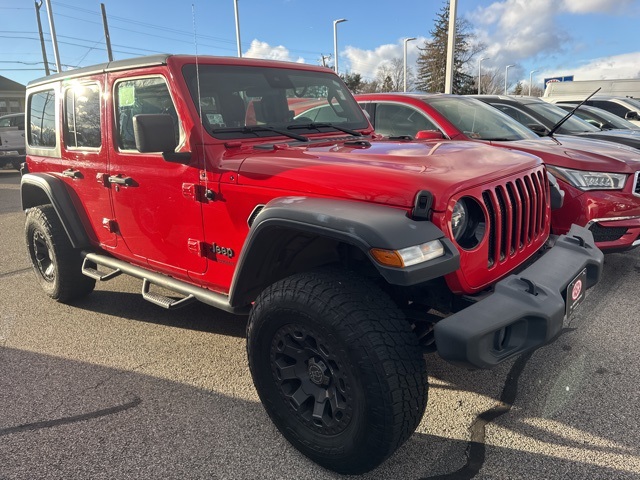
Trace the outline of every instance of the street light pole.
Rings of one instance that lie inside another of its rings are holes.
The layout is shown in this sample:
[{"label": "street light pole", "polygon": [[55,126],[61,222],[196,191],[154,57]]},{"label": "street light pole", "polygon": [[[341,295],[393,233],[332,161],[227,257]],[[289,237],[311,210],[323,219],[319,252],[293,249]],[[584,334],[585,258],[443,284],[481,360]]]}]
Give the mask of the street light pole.
[{"label": "street light pole", "polygon": [[532,77],[533,73],[535,73],[539,71],[537,70],[533,70],[530,72],[529,85],[529,96],[531,96],[532,92]]},{"label": "street light pole", "polygon": [[348,20],[346,19],[339,19],[333,21],[334,46],[334,69],[336,74],[338,74],[338,53],[337,32],[337,24],[340,23],[345,22]]},{"label": "street light pole", "polygon": [[481,93],[481,65],[482,61],[491,58],[489,57],[483,57],[479,59],[478,64],[478,95],[482,94]]},{"label": "street light pole", "polygon": [[415,36],[409,38],[405,38],[403,42],[404,42],[404,50],[403,48],[404,56],[404,70],[403,68],[404,76],[404,90],[402,91],[406,92],[407,90],[407,43],[410,41],[416,40]]},{"label": "street light pole", "polygon": [[505,78],[504,91],[504,95],[507,95],[508,81],[508,69],[516,65],[511,64],[513,65],[507,65],[505,69]]},{"label": "street light pole", "polygon": [[453,85],[454,67],[456,38],[456,24],[457,4],[457,0],[449,0],[449,18],[448,35],[447,50],[445,76],[445,83],[444,94],[452,94]]},{"label": "street light pole", "polygon": [[235,21],[236,29],[237,51],[237,55],[240,59],[242,56],[241,43],[240,34],[239,17],[238,4],[238,0],[234,0]]}]

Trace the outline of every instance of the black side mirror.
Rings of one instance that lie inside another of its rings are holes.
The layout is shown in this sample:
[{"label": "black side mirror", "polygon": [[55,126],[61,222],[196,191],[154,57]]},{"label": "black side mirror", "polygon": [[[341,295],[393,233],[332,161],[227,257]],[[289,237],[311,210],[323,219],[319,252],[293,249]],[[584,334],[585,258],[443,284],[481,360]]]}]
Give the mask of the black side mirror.
[{"label": "black side mirror", "polygon": [[133,117],[133,125],[136,149],[142,153],[161,152],[165,160],[178,163],[189,163],[191,156],[190,152],[184,152],[176,153],[175,150],[177,146],[175,131],[175,127],[171,116],[167,114],[138,114]]},{"label": "black side mirror", "polygon": [[635,111],[630,111],[625,114],[625,119],[628,120],[640,120],[640,115]]},{"label": "black side mirror", "polygon": [[540,124],[528,124],[527,127],[539,136],[545,136],[549,130],[547,128]]}]

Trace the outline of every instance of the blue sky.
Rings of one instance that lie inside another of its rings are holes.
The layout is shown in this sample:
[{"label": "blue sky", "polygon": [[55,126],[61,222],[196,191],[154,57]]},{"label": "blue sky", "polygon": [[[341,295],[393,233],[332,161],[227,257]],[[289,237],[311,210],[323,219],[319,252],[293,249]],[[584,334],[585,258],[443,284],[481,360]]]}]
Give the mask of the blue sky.
[{"label": "blue sky", "polygon": [[[458,0],[458,16],[469,20],[477,35],[487,46],[482,70],[494,68],[502,72],[506,64],[516,64],[509,72],[509,79],[528,83],[530,70],[538,70],[533,79],[542,86],[542,77],[575,74],[575,79],[640,78],[640,44],[636,34],[640,17],[640,0]],[[361,73],[366,80],[374,78],[377,67],[395,58],[402,58],[403,37],[419,37],[408,44],[409,65],[415,65],[418,49],[428,37],[437,12],[445,2],[437,0],[405,0],[385,2],[366,2],[290,0],[238,0],[243,55],[318,64],[322,55],[333,55],[333,20],[345,17],[348,21],[338,25],[339,69]],[[198,36],[198,54],[236,56],[236,41],[233,0],[183,1],[153,0],[103,0],[107,12],[115,60],[155,53],[196,53],[192,4],[195,9],[195,26]],[[0,0],[0,74],[23,84],[44,75],[33,0]],[[63,69],[100,63],[107,60],[100,14],[100,2],[91,0],[51,0]],[[45,3],[41,10],[49,63],[54,63]]]}]

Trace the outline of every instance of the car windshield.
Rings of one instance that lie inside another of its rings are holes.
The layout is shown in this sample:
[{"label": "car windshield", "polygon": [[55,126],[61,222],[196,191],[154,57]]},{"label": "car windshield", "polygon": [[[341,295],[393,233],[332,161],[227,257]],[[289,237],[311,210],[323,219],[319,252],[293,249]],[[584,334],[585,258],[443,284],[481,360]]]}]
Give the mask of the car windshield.
[{"label": "car windshield", "polygon": [[491,141],[508,141],[539,138],[533,132],[502,112],[476,99],[452,96],[439,97],[422,99],[434,108],[463,133],[470,138]]},{"label": "car windshield", "polygon": [[363,112],[345,86],[334,73],[280,68],[221,65],[200,65],[197,73],[195,65],[187,65],[182,70],[195,105],[199,104],[204,127],[210,135],[221,139],[267,137],[285,135],[299,140],[306,139],[301,135],[331,131],[348,131],[367,128],[369,124]]},{"label": "car windshield", "polygon": [[[544,102],[534,102],[526,105],[530,109],[547,120],[546,127],[551,128],[558,122],[567,115],[568,112],[557,106]],[[563,134],[574,134],[588,132],[596,132],[601,130],[574,115],[564,122],[557,132]]]}]

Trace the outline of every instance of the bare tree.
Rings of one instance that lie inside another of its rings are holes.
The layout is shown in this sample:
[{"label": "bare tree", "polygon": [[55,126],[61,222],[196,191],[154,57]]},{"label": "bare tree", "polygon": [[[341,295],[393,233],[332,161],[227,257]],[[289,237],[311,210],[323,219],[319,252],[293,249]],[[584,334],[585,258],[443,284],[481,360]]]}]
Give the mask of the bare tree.
[{"label": "bare tree", "polygon": [[[404,61],[400,58],[393,58],[392,60],[382,63],[378,68],[376,72],[376,80],[383,92],[384,91],[402,91],[404,84]],[[408,68],[408,80],[413,78],[410,71]]]}]

